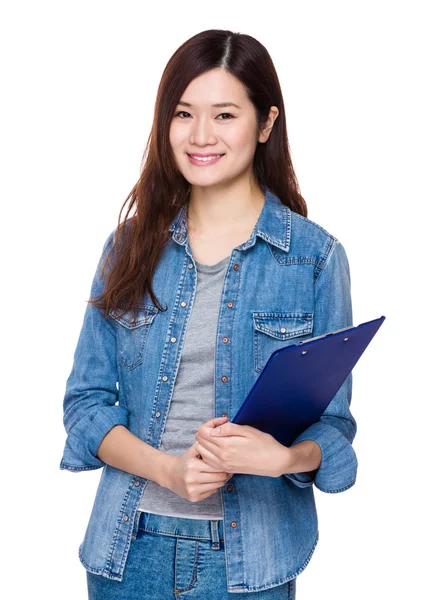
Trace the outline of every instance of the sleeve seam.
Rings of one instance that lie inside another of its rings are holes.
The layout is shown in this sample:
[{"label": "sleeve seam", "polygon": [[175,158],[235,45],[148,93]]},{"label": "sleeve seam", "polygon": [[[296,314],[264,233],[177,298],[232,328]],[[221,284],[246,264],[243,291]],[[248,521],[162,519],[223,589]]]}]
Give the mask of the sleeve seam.
[{"label": "sleeve seam", "polygon": [[331,236],[332,241],[331,241],[330,245],[330,249],[326,257],[324,260],[321,270],[314,283],[316,286],[322,274],[325,270],[330,262],[332,256],[338,244],[340,243],[338,239],[333,236]]}]

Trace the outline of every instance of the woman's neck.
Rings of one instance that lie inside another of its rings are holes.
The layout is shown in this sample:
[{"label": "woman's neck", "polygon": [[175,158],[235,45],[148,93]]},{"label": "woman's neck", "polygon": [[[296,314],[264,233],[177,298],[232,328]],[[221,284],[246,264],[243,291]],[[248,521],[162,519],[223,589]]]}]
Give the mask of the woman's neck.
[{"label": "woman's neck", "polygon": [[252,230],[259,217],[264,204],[264,195],[260,188],[253,194],[239,194],[232,192],[218,196],[212,192],[200,196],[196,193],[191,194],[188,204],[187,219],[189,232],[197,238],[214,238],[218,239]]}]

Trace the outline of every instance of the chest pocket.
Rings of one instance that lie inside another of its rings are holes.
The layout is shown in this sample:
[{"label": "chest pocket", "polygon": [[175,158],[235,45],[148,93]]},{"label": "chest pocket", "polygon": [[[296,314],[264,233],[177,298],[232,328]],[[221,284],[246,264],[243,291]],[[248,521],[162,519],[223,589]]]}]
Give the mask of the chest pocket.
[{"label": "chest pocket", "polygon": [[119,309],[110,309],[109,314],[117,323],[117,343],[119,359],[126,369],[130,370],[135,368],[143,362],[144,350],[149,331],[152,323],[158,311],[154,305],[144,305],[139,308],[136,318],[134,318],[133,310],[125,312],[121,317],[122,311]]},{"label": "chest pocket", "polygon": [[261,372],[266,364],[271,354],[276,350],[292,344],[296,344],[311,337],[313,332],[313,313],[309,312],[253,312],[254,336],[254,367],[256,372]]}]

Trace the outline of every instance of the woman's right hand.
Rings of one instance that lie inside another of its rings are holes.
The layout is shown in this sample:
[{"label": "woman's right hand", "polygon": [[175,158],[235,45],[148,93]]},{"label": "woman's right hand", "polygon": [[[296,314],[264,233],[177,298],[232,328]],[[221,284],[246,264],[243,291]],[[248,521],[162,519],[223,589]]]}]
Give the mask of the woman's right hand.
[{"label": "woman's right hand", "polygon": [[163,485],[178,495],[183,497],[191,502],[198,502],[212,495],[230,479],[234,475],[231,473],[223,472],[209,466],[200,458],[194,443],[186,452],[179,455],[168,455],[168,465],[166,477]]}]

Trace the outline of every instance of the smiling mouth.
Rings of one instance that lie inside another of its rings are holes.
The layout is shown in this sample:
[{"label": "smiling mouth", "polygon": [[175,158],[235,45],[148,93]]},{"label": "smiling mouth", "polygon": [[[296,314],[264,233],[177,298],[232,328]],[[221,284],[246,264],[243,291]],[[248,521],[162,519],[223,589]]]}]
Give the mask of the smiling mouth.
[{"label": "smiling mouth", "polygon": [[224,153],[211,154],[207,155],[196,155],[188,153],[187,154],[193,158],[197,159],[210,158],[214,158],[225,155],[224,154]]},{"label": "smiling mouth", "polygon": [[192,154],[186,152],[191,162],[194,161],[194,163],[199,164],[208,164],[216,162],[226,154],[224,153],[220,154],[216,154],[200,157],[202,156],[190,155]]}]

